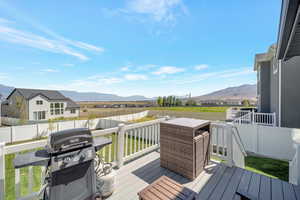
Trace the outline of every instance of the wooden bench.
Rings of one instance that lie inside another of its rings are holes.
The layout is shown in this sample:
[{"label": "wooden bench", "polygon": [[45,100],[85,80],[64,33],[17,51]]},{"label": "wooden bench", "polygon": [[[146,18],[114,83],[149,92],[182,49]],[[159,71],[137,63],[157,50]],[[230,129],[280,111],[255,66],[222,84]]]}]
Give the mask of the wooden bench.
[{"label": "wooden bench", "polygon": [[165,176],[162,176],[151,184],[138,193],[139,199],[142,200],[173,200],[177,199],[188,200],[195,200],[196,194],[195,192],[185,187],[173,180]]}]

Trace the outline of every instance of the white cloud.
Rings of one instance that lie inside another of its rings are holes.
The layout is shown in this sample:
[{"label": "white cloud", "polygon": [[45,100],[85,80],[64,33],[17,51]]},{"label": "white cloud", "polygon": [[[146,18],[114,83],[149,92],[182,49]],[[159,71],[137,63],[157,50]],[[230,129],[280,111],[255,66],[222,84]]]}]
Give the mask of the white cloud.
[{"label": "white cloud", "polygon": [[105,50],[101,47],[97,47],[93,45],[78,41],[74,41],[69,39],[67,39],[52,32],[51,31],[42,29],[42,31],[51,37],[47,38],[43,36],[28,32],[18,29],[7,26],[6,24],[0,23],[0,40],[7,42],[13,43],[30,47],[50,52],[68,55],[76,57],[79,59],[84,61],[90,59],[78,50],[83,50],[96,52],[100,53]]},{"label": "white cloud", "polygon": [[139,74],[127,74],[123,77],[127,80],[146,80],[149,78],[145,75]]},{"label": "white cloud", "polygon": [[197,65],[193,68],[196,70],[203,70],[208,68],[208,65],[206,64],[199,64],[201,65]]},{"label": "white cloud", "polygon": [[147,65],[142,65],[137,67],[137,71],[146,71],[154,68],[158,66],[154,64],[145,64]]},{"label": "white cloud", "polygon": [[73,46],[74,46],[84,49],[92,51],[101,52],[99,53],[104,52],[104,48],[95,46],[93,45],[82,42],[78,42],[74,41],[73,43],[72,41]]},{"label": "white cloud", "polygon": [[149,16],[154,20],[158,22],[163,22],[161,21],[167,22],[174,21],[179,13],[183,13],[186,14],[187,10],[185,6],[182,1],[183,0],[127,0],[127,2],[128,12],[132,12],[135,13]]},{"label": "white cloud", "polygon": [[48,68],[46,69],[42,69],[41,72],[48,73],[55,73],[59,72],[59,70]]},{"label": "white cloud", "polygon": [[120,69],[122,71],[129,71],[129,66],[125,66]]},{"label": "white cloud", "polygon": [[63,64],[63,66],[68,67],[73,67],[74,65],[75,64],[67,63],[65,64]]},{"label": "white cloud", "polygon": [[154,72],[153,73],[153,74],[158,75],[169,74],[173,74],[181,72],[185,71],[183,70],[185,69],[173,66],[162,66],[164,67],[160,67],[159,70],[158,70]]},{"label": "white cloud", "polygon": [[171,80],[175,82],[173,83],[180,84],[188,84],[198,82],[209,79],[217,79],[234,77],[246,75],[254,73],[253,70],[252,70],[248,68],[238,68],[240,69],[236,69],[220,71],[204,73],[188,77],[189,78],[183,78],[179,80]]}]

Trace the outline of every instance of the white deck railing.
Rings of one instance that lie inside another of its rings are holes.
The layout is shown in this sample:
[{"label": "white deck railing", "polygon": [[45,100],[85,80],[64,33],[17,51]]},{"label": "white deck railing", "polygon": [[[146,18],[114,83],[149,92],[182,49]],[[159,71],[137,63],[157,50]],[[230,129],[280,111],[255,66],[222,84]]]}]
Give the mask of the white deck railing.
[{"label": "white deck railing", "polygon": [[237,166],[243,168],[244,168],[244,157],[246,156],[246,152],[244,147],[237,129],[233,126],[229,124],[223,123],[213,123],[211,127],[211,154],[219,159],[223,160],[229,166]]},{"label": "white deck railing", "polygon": [[[154,150],[159,148],[159,124],[166,119],[164,118],[156,120],[128,125],[122,124],[118,127],[94,131],[92,132],[94,137],[104,136],[112,139],[113,143],[108,145],[99,152],[106,162],[112,162],[114,166],[122,167],[123,163]],[[10,193],[14,199],[34,199],[37,194],[37,189],[36,185],[41,185],[40,181],[44,175],[45,169],[44,167],[28,167],[20,169],[16,169],[9,174],[5,174],[5,162],[9,157],[14,157],[14,154],[21,153],[25,151],[35,150],[35,149],[44,147],[46,144],[46,140],[41,140],[37,141],[31,142],[16,145],[6,146],[2,143],[0,143],[0,200],[5,200],[5,192]],[[9,179],[14,179],[14,191],[5,190],[5,181]],[[39,183],[35,182],[37,176]],[[24,175],[27,177],[24,180]],[[12,159],[9,160],[11,163]]]},{"label": "white deck railing", "polygon": [[[114,163],[112,164],[119,168],[123,166],[124,163],[159,148],[160,128],[160,123],[166,119],[164,118],[161,119],[128,125],[122,124],[118,127],[94,131],[92,132],[94,137],[102,136],[111,138],[113,142],[112,144],[105,147],[99,153],[101,154],[105,161]],[[12,162],[12,158],[9,160],[15,154],[44,147],[46,144],[46,139],[22,144],[6,146],[2,142],[0,145],[0,200],[4,200],[5,196],[5,191],[13,195],[12,199],[33,199],[36,197],[38,188],[37,185],[41,185],[40,180],[44,177],[45,167],[28,167],[14,170],[9,173],[6,173],[5,168],[5,161]],[[225,123],[213,123],[211,127],[211,154],[225,161],[230,166],[236,165],[234,166],[244,167],[244,160],[245,152],[237,133],[232,126]],[[5,180],[9,180],[13,186],[8,188],[5,190]]]},{"label": "white deck railing", "polygon": [[238,124],[254,124],[268,126],[276,126],[276,114],[274,113],[260,113],[248,111],[239,111],[239,113],[235,119],[234,118],[233,123]]}]

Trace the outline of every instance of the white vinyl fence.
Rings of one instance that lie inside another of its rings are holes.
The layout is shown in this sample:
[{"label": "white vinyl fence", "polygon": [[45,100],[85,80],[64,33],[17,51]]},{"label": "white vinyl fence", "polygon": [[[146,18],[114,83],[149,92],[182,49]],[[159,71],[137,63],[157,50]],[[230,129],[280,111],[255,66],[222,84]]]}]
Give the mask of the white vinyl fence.
[{"label": "white vinyl fence", "polygon": [[127,121],[139,119],[147,116],[149,111],[145,111],[139,113],[126,115],[116,116],[104,118],[99,118],[88,120],[79,120],[65,121],[48,123],[44,123],[25,125],[18,126],[4,127],[0,128],[0,142],[8,143],[26,140],[29,140],[37,138],[46,137],[52,132],[60,131],[75,128],[88,128],[92,130],[99,129],[105,129],[109,128],[116,127],[121,123],[123,123]]},{"label": "white vinyl fence", "polygon": [[[143,155],[151,151],[153,151],[159,148],[160,128],[160,123],[166,119],[164,118],[130,125],[121,124],[117,127],[101,130],[92,131],[94,137],[98,137],[101,136],[111,138],[113,142],[104,148],[99,152],[105,161],[112,162],[114,166],[122,167],[124,163]],[[32,150],[46,146],[46,140],[40,140],[38,141],[31,142],[15,145],[5,146],[5,143],[0,143],[0,200],[5,200],[5,194],[10,194],[16,199],[28,199],[36,199],[37,192],[33,190],[33,185],[40,184],[40,182],[36,183],[34,177],[38,176],[38,181],[44,177],[45,167],[28,167],[14,170],[15,173],[6,173],[5,168],[5,155],[20,153],[24,151]],[[9,178],[14,180],[13,188],[5,188],[5,180]],[[21,186],[24,182],[28,182],[26,191],[22,191]],[[21,179],[21,170],[26,170],[27,173],[26,177]],[[37,170],[39,174],[36,174]]]},{"label": "white vinyl fence", "polygon": [[[142,111],[144,112],[134,113],[135,114],[121,115],[108,117],[102,118],[96,118],[99,119],[105,119],[110,120],[121,121],[125,122],[142,118],[147,116],[149,112],[150,111]],[[19,125],[21,124],[21,120],[17,118],[3,117],[1,117],[1,121],[3,125],[14,126]],[[34,124],[41,123],[40,121],[29,121],[25,124]],[[77,120],[73,120],[71,121],[76,121]],[[72,120],[68,120],[70,121]]]},{"label": "white vinyl fence", "polygon": [[287,160],[292,160],[296,151],[293,147],[293,141],[292,136],[295,134],[300,134],[300,129],[288,128],[276,127],[264,126],[253,124],[235,124],[234,126],[236,127],[240,135],[246,150],[247,151],[264,156],[280,159]]}]

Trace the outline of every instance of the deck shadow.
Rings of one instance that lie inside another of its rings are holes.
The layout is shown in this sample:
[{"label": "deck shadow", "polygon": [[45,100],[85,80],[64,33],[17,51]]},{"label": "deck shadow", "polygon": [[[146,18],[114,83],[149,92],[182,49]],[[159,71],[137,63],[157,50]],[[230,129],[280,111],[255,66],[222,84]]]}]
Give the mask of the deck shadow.
[{"label": "deck shadow", "polygon": [[[132,174],[133,174],[144,181],[149,184],[153,183],[153,182],[162,176],[166,176],[176,181],[181,184],[185,184],[188,183],[193,182],[193,181],[186,178],[177,173],[165,168],[161,167],[160,164],[160,158],[158,158],[151,162],[146,164],[132,172]],[[204,169],[205,173],[209,174],[213,173],[213,170],[214,166],[208,166]],[[212,164],[214,163],[209,163]]]}]

